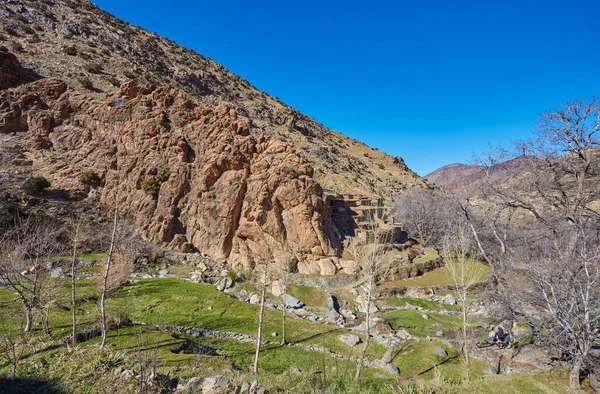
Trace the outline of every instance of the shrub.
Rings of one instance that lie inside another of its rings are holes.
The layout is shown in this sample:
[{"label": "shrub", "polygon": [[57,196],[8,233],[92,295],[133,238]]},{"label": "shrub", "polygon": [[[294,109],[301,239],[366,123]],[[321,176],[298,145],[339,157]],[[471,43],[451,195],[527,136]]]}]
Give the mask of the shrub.
[{"label": "shrub", "polygon": [[35,30],[29,26],[27,25],[21,25],[20,27],[23,32],[27,34],[35,34]]},{"label": "shrub", "polygon": [[84,65],[84,69],[89,72],[94,74],[98,74],[102,72],[102,67],[100,64],[96,63],[89,63]]},{"label": "shrub", "polygon": [[23,52],[24,50],[23,46],[18,42],[17,41],[13,41],[11,44],[11,47],[14,51],[19,52]]},{"label": "shrub", "polygon": [[121,84],[120,80],[113,76],[110,76],[105,79],[114,86],[117,87],[119,87]]},{"label": "shrub", "polygon": [[21,187],[23,191],[27,194],[34,196],[40,196],[52,185],[45,177],[41,176],[33,176],[28,179],[23,183]]},{"label": "shrub", "polygon": [[100,185],[101,181],[100,177],[93,171],[92,170],[88,170],[81,173],[78,177],[78,181],[83,184],[88,186],[95,187]]},{"label": "shrub", "polygon": [[86,89],[91,90],[95,89],[94,88],[94,86],[92,80],[88,77],[78,78],[79,83]]},{"label": "shrub", "polygon": [[84,59],[87,60],[91,60],[91,55],[87,53],[83,52],[79,52],[79,56]]},{"label": "shrub", "polygon": [[18,35],[16,31],[12,28],[7,26],[5,28],[4,26],[4,31],[8,34],[12,36],[16,36]]},{"label": "shrub", "polygon": [[163,164],[157,171],[156,180],[160,182],[160,183],[164,182],[170,178],[171,172],[170,168],[167,164]]},{"label": "shrub", "polygon": [[62,52],[67,55],[72,56],[76,56],[77,54],[77,50],[75,46],[65,46],[67,47],[63,47]]},{"label": "shrub", "polygon": [[132,72],[128,71],[124,71],[123,74],[126,78],[131,79],[135,79],[135,75]]},{"label": "shrub", "polygon": [[5,40],[5,38],[4,34],[0,33],[0,40],[3,40],[1,41]]},{"label": "shrub", "polygon": [[147,178],[141,181],[140,185],[140,189],[144,191],[147,194],[155,198],[157,197],[160,189],[160,183],[156,178],[152,177],[151,178]]},{"label": "shrub", "polygon": [[37,24],[35,24],[32,26],[33,30],[37,31],[41,31],[43,30],[42,26],[36,23]]}]

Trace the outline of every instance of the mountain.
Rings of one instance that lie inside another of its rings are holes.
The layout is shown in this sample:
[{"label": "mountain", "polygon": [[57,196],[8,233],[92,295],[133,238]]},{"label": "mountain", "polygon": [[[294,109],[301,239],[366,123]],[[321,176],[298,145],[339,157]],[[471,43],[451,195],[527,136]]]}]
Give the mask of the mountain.
[{"label": "mountain", "polygon": [[458,163],[450,164],[442,167],[426,175],[425,178],[443,189],[456,191],[467,196],[477,194],[478,188],[477,189],[478,182],[484,179],[495,184],[502,184],[514,178],[527,171],[531,160],[527,160],[523,157],[517,157],[488,167],[476,165],[469,165]]},{"label": "mountain", "polygon": [[428,184],[408,168],[401,158],[391,157],[332,130],[259,90],[213,61],[168,40],[117,19],[84,0],[50,0],[35,2],[9,0],[0,4],[0,22],[5,29],[0,38],[0,155],[3,161],[2,186],[12,200],[22,198],[16,180],[28,175],[44,175],[67,201],[87,201],[107,212],[116,207],[146,238],[184,252],[198,251],[214,258],[225,259],[236,268],[250,268],[270,250],[277,255],[289,244],[300,259],[298,270],[303,273],[335,273],[349,266],[338,258],[342,255],[341,229],[332,214],[329,200],[362,196],[388,204],[398,190]]}]

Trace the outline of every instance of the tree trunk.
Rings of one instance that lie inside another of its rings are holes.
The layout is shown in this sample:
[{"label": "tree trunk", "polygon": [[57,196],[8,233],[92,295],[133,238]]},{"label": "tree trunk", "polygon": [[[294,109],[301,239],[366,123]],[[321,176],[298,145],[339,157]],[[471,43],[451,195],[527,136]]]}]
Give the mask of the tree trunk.
[{"label": "tree trunk", "polygon": [[76,229],[73,250],[71,269],[71,291],[72,313],[72,345],[76,345],[76,327],[77,323],[76,318],[76,311],[77,307],[76,302],[76,296],[75,275],[76,255],[77,247],[78,229]]},{"label": "tree trunk", "polygon": [[256,347],[255,357],[253,371],[256,374],[258,374],[258,368],[259,354],[261,345],[262,337],[262,328],[264,309],[266,288],[267,274],[267,270],[265,266],[265,271],[263,281],[263,286],[262,290],[259,317],[257,338]]},{"label": "tree trunk", "polygon": [[106,312],[105,305],[108,282],[108,278],[111,266],[113,253],[114,252],[116,235],[117,229],[117,221],[118,215],[116,205],[113,224],[113,228],[111,236],[111,240],[104,274],[103,279],[100,303],[101,315],[102,340],[100,346],[100,347],[104,347],[106,343],[107,331],[106,316]]},{"label": "tree trunk", "polygon": [[467,315],[466,296],[465,292],[465,298],[463,298],[463,353],[465,357],[465,377],[468,382],[470,378],[470,364],[468,344],[467,331]]},{"label": "tree trunk", "polygon": [[281,345],[285,345],[286,343],[286,330],[285,332],[286,324],[286,306],[287,286],[287,273],[285,274],[284,283],[283,301],[282,322],[282,338]]},{"label": "tree trunk", "polygon": [[581,389],[580,376],[580,374],[582,362],[581,358],[579,356],[574,359],[574,361],[573,366],[572,366],[570,374],[570,385],[571,389],[576,390],[577,390]]},{"label": "tree trunk", "polygon": [[365,321],[366,327],[365,333],[366,337],[365,343],[360,356],[355,377],[355,382],[359,379],[370,340],[370,316],[371,296],[373,281],[374,280],[373,275],[370,275],[365,306],[366,306],[366,317]]},{"label": "tree trunk", "polygon": [[26,309],[25,313],[26,323],[24,330],[26,332],[28,332],[32,330],[32,309],[30,306],[26,306],[25,309]]}]

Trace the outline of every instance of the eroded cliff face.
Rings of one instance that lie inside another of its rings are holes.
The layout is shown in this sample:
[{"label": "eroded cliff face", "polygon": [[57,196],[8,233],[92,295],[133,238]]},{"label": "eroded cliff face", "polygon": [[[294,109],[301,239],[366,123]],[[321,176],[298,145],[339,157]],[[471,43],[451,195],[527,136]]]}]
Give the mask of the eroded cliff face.
[{"label": "eroded cliff face", "polygon": [[[339,242],[333,231],[329,212],[325,205],[321,188],[312,178],[313,170],[295,151],[291,145],[250,134],[248,124],[237,116],[236,111],[224,105],[209,108],[177,89],[126,83],[116,92],[99,99],[72,90],[61,80],[48,78],[29,83],[0,92],[0,133],[20,133],[28,156],[33,160],[36,172],[50,179],[54,188],[60,188],[97,202],[107,213],[116,207],[147,239],[184,251],[197,250],[214,258],[226,259],[235,268],[252,269],[269,248],[277,261],[288,243],[299,258],[303,273],[333,273],[341,268],[335,258],[328,264],[318,262],[339,255]],[[100,175],[101,185],[95,189],[84,186],[77,180],[80,173],[91,170]],[[158,190],[154,195],[143,189],[150,183]]]}]

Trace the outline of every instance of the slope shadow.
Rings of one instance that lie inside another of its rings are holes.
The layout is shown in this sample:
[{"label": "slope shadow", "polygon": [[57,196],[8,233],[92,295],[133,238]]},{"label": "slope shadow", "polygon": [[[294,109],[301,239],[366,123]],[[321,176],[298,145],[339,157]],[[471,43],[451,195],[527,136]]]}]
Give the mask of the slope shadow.
[{"label": "slope shadow", "polygon": [[0,393],[5,394],[69,394],[59,387],[59,382],[52,380],[46,380],[29,377],[23,378],[18,377],[12,380],[8,377],[0,376]]}]

